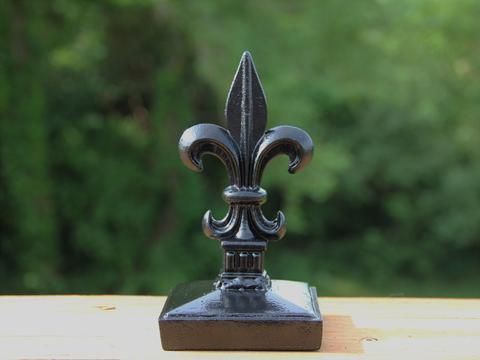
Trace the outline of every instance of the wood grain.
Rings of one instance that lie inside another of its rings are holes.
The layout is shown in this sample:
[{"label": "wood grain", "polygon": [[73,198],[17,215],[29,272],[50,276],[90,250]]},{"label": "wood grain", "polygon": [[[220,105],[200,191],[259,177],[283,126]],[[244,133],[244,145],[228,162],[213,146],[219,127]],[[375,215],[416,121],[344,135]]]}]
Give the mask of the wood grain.
[{"label": "wood grain", "polygon": [[380,298],[320,298],[319,303],[324,319],[324,338],[321,352],[165,352],[161,349],[157,319],[166,297],[140,296],[2,296],[0,300],[0,359],[230,359],[269,359],[273,358],[288,359],[312,358],[325,359],[480,359],[480,300]]}]

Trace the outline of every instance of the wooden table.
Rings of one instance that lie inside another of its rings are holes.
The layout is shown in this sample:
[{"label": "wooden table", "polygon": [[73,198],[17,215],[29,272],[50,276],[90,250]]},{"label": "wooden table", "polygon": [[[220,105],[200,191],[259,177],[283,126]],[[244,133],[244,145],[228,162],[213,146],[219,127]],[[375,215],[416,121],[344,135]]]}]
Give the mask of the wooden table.
[{"label": "wooden table", "polygon": [[324,340],[321,352],[165,352],[161,349],[157,319],[166,297],[139,296],[0,296],[0,359],[211,359],[296,359],[312,358],[327,359],[385,359],[400,358],[412,360],[417,359],[480,359],[480,300],[415,299],[397,298],[320,298],[319,303],[324,319]]}]

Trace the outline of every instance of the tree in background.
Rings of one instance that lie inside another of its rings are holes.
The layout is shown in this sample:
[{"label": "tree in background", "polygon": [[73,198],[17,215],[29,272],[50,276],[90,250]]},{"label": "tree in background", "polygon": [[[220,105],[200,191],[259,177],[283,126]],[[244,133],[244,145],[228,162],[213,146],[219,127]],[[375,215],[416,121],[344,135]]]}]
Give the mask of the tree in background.
[{"label": "tree in background", "polygon": [[52,201],[52,182],[50,171],[46,102],[43,85],[49,41],[43,36],[47,26],[43,18],[45,14],[43,7],[36,3],[21,1],[12,1],[5,4],[0,11],[0,17],[2,42],[5,46],[0,59],[0,106],[1,110],[0,127],[0,184],[2,205],[0,211],[1,240],[0,255],[0,280],[7,288],[19,286],[28,289],[38,289],[41,285],[55,290],[55,285],[60,255],[56,221]]}]

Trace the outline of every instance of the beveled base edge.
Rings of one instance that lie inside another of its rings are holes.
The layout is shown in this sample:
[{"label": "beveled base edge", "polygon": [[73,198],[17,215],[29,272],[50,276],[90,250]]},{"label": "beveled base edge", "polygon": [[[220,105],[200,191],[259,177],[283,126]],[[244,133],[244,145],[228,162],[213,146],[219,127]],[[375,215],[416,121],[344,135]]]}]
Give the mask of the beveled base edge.
[{"label": "beveled base edge", "polygon": [[162,343],[163,349],[169,351],[194,350],[239,350],[250,351],[255,350],[267,351],[298,351],[317,350],[321,347],[322,321],[308,323],[295,321],[263,322],[256,320],[251,322],[222,320],[217,322],[201,320],[197,321],[193,320],[187,324],[183,321],[167,321],[160,324]]},{"label": "beveled base edge", "polygon": [[[163,311],[159,319],[159,323],[162,346],[164,350],[259,350],[282,351],[286,350],[293,351],[318,350],[321,346],[323,323],[318,307],[316,289],[310,286],[308,300],[315,311],[313,315],[305,311],[305,316],[299,316],[289,317],[290,313],[261,314],[256,313],[235,314],[229,315],[226,311],[219,312],[218,317],[215,313],[206,315],[199,314],[194,316],[190,314],[183,316],[176,311],[176,316],[170,317]],[[176,297],[175,288],[169,297]]]}]

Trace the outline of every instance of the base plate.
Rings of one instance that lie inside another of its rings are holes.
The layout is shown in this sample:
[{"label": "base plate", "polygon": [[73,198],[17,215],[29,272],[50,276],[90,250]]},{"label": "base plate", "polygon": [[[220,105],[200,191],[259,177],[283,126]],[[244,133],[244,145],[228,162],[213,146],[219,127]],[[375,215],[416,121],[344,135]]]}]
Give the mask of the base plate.
[{"label": "base plate", "polygon": [[305,283],[279,280],[272,280],[271,290],[266,291],[244,290],[246,291],[214,289],[211,281],[199,281],[180,285],[173,289],[165,304],[159,320],[162,345],[165,350],[315,350],[320,348],[322,335],[322,318],[318,307],[316,289]]}]

